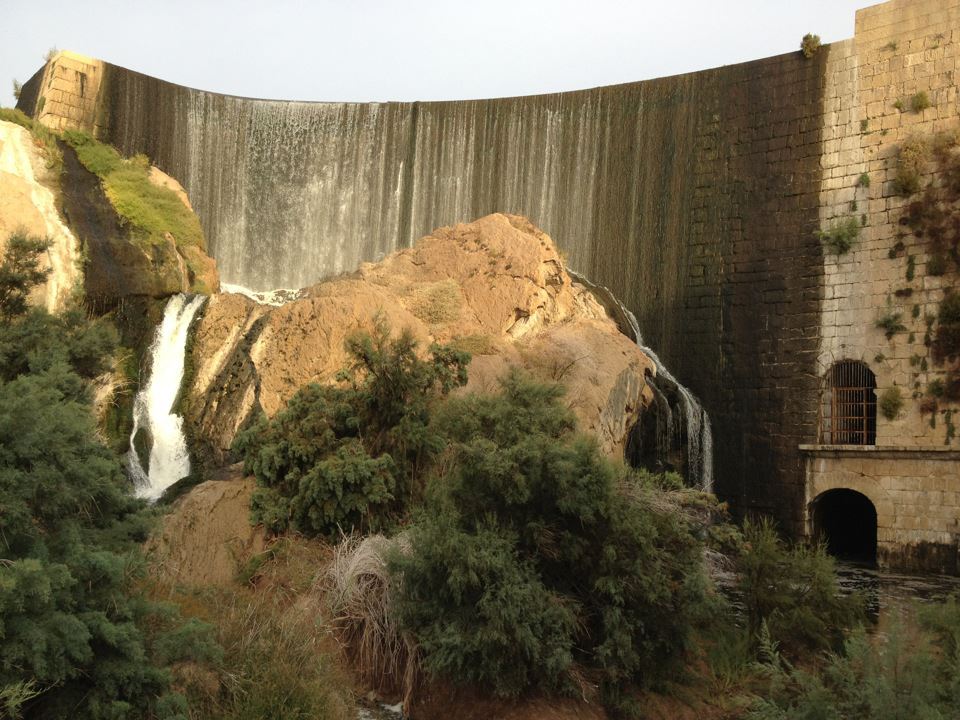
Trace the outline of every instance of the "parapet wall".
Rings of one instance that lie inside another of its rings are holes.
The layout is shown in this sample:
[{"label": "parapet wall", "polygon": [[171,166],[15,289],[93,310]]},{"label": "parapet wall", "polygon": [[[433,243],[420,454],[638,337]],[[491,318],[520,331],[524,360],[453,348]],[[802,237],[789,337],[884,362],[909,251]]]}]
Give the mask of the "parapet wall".
[{"label": "parapet wall", "polygon": [[[922,274],[923,251],[911,251],[916,275],[909,304],[898,299],[908,256],[891,258],[902,202],[891,186],[898,145],[910,130],[930,132],[958,124],[954,55],[960,38],[960,0],[896,0],[858,12],[856,38],[823,48],[809,60],[798,53],[658,80],[560,94],[467,102],[366,104],[285,102],[240,98],[193,90],[103,63],[95,104],[79,113],[46,103],[42,120],[55,127],[84,126],[128,153],[144,152],[187,188],[225,281],[260,288],[303,285],[407,245],[433,228],[498,211],[526,214],[556,239],[572,267],[611,289],[638,317],[645,340],[701,399],[714,420],[717,490],[740,513],[770,511],[797,534],[805,530],[810,482],[799,444],[817,442],[823,376],[834,359],[856,357],[873,365],[882,389],[894,382],[912,392],[917,360],[924,334],[901,333],[890,344],[875,324],[891,295],[909,318],[920,303],[920,319],[940,300],[942,282]],[[878,420],[877,441],[940,445],[946,437],[913,404],[893,421]],[[849,215],[866,216],[861,237],[850,253],[840,257],[826,252],[816,232]],[[923,89],[930,93],[934,106],[915,116],[891,104]],[[871,186],[856,186],[865,171]]]}]

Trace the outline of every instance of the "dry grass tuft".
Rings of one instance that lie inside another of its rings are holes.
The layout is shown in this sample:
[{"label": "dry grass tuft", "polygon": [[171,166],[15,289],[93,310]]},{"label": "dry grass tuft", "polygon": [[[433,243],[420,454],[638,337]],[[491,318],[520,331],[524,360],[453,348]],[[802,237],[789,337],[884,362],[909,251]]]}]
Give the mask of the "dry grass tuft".
[{"label": "dry grass tuft", "polygon": [[436,324],[452,322],[458,320],[461,314],[462,296],[459,284],[451,279],[431,283],[427,283],[414,287],[411,293],[409,303],[410,311],[416,316],[427,323]]},{"label": "dry grass tuft", "polygon": [[419,677],[418,647],[412,637],[402,631],[391,613],[392,582],[386,567],[386,556],[396,547],[405,548],[404,539],[391,540],[379,534],[367,537],[348,537],[337,547],[322,586],[334,630],[356,671],[364,680],[382,692],[400,692],[403,696],[404,707],[408,708]]}]

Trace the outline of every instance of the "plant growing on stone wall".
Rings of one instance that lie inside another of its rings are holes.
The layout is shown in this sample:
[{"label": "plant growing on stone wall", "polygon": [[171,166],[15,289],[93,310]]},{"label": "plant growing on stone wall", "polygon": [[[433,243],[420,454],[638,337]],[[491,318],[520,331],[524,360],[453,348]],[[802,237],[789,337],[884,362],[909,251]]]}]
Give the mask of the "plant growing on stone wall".
[{"label": "plant growing on stone wall", "polygon": [[901,195],[908,196],[915,194],[920,191],[920,176],[930,156],[930,146],[927,139],[917,135],[913,135],[905,140],[901,145],[898,157],[895,181],[895,188]]},{"label": "plant growing on stone wall", "polygon": [[871,183],[870,175],[865,172],[858,177],[857,184],[858,187],[869,188]]},{"label": "plant growing on stone wall", "polygon": [[893,107],[899,111],[902,111],[904,107],[904,103],[901,99],[897,99],[893,104]]},{"label": "plant growing on stone wall", "polygon": [[22,85],[15,77],[12,81],[13,87],[12,89],[14,98],[19,101],[22,91]]},{"label": "plant growing on stone wall", "polygon": [[902,313],[889,310],[876,321],[876,327],[884,330],[885,335],[888,340],[892,339],[895,334],[906,330],[906,326],[901,321]]},{"label": "plant growing on stone wall", "polygon": [[801,46],[801,50],[805,58],[812,58],[821,47],[821,41],[819,35],[808,33],[802,39]]},{"label": "plant growing on stone wall", "polygon": [[882,50],[891,51],[896,51],[898,47],[897,41],[890,41],[880,49]]},{"label": "plant growing on stone wall", "polygon": [[834,254],[843,255],[849,251],[860,234],[861,226],[855,217],[849,217],[834,223],[828,230],[819,230],[817,234],[822,243]]},{"label": "plant growing on stone wall", "polygon": [[931,106],[931,102],[929,96],[925,91],[921,91],[911,97],[910,102],[911,109],[916,113],[920,113]]},{"label": "plant growing on stone wall", "polygon": [[879,405],[882,415],[889,420],[894,420],[897,416],[902,408],[904,402],[900,388],[897,386],[891,386],[884,391],[881,396],[879,401]]}]

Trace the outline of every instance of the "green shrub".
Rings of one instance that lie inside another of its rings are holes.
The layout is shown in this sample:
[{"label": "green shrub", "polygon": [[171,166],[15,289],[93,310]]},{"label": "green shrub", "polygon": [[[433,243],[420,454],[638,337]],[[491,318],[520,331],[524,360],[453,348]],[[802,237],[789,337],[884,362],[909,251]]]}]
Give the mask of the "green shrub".
[{"label": "green shrub", "polygon": [[442,438],[428,425],[430,405],[455,387],[464,384],[469,356],[446,347],[433,346],[428,361],[417,357],[417,343],[408,331],[392,339],[388,327],[379,320],[372,335],[358,334],[346,342],[354,363],[341,377],[347,382],[339,386],[307,385],[271,420],[262,419],[236,437],[235,449],[243,455],[246,471],[255,474],[259,485],[252,499],[253,521],[265,523],[273,532],[294,529],[309,535],[323,534],[333,537],[343,531],[381,529],[403,515],[409,502],[420,495],[421,473],[442,446]]},{"label": "green shrub", "polygon": [[894,420],[897,416],[902,408],[904,402],[900,388],[897,386],[891,386],[884,391],[879,400],[879,407],[883,416],[889,420]]},{"label": "green shrub", "polygon": [[45,244],[23,238],[9,242],[0,272],[0,378],[0,635],[0,695],[9,715],[46,718],[182,717],[183,699],[169,694],[169,665],[185,660],[215,659],[217,651],[203,625],[180,623],[175,614],[140,597],[133,585],[141,570],[137,547],[146,537],[149,522],[141,502],[133,498],[117,458],[98,439],[90,405],[91,381],[106,370],[117,333],[102,322],[89,322],[79,310],[56,317],[18,301],[40,277],[35,263]]},{"label": "green shrub", "polygon": [[842,653],[827,655],[825,664],[817,671],[796,668],[781,660],[774,646],[763,669],[768,685],[754,702],[747,716],[748,720],[792,720],[804,718],[856,718],[860,720],[912,720],[916,718],[944,719],[955,718],[960,702],[960,658],[957,651],[957,642],[960,637],[960,613],[956,599],[952,598],[945,603],[924,608],[920,613],[920,632],[911,632],[897,621],[888,632],[871,636],[860,628],[847,641]]},{"label": "green shrub", "polygon": [[930,155],[930,148],[929,143],[925,138],[915,135],[906,139],[901,145],[898,157],[897,171],[895,179],[895,186],[900,195],[909,196],[915,194],[920,191],[920,178]]},{"label": "green shrub", "polygon": [[871,184],[870,174],[864,172],[858,177],[857,184],[858,187],[869,188]]},{"label": "green shrub", "polygon": [[748,634],[757,643],[764,628],[774,642],[794,657],[811,650],[838,649],[842,644],[846,631],[861,619],[862,605],[858,597],[845,597],[840,594],[833,562],[822,545],[809,546],[801,544],[788,548],[779,537],[773,524],[766,518],[758,522],[746,521],[743,527],[744,547],[736,562],[737,586],[745,608]]},{"label": "green shrub", "polygon": [[818,231],[818,237],[834,254],[843,255],[849,251],[859,236],[861,230],[861,226],[855,217],[850,217],[835,223],[827,230]]},{"label": "green shrub", "polygon": [[532,688],[571,689],[576,667],[582,667],[601,682],[609,702],[617,702],[620,689],[631,684],[651,685],[667,676],[688,645],[693,625],[706,605],[701,543],[685,502],[699,495],[690,491],[669,493],[654,485],[646,475],[632,475],[602,458],[594,440],[576,435],[574,416],[563,404],[560,386],[541,384],[515,372],[504,378],[500,395],[457,397],[444,404],[433,423],[448,437],[449,447],[428,487],[428,505],[409,529],[410,552],[393,557],[390,568],[398,575],[401,592],[396,604],[402,623],[418,638],[425,668],[432,675],[457,683],[475,683],[508,697]]},{"label": "green shrub", "polygon": [[933,351],[934,359],[938,362],[953,358],[960,355],[960,292],[950,292],[944,296],[939,306],[937,330],[933,344]]},{"label": "green shrub", "polygon": [[897,333],[905,331],[907,327],[901,322],[902,314],[891,310],[878,319],[875,324],[878,329],[883,329],[888,340],[892,339]]},{"label": "green shrub", "polygon": [[931,102],[928,95],[925,91],[921,91],[911,97],[910,102],[911,109],[916,113],[920,113],[931,106]]},{"label": "green shrub", "polygon": [[805,58],[812,58],[821,47],[821,41],[819,36],[815,34],[809,33],[802,38],[801,46],[801,50]]}]

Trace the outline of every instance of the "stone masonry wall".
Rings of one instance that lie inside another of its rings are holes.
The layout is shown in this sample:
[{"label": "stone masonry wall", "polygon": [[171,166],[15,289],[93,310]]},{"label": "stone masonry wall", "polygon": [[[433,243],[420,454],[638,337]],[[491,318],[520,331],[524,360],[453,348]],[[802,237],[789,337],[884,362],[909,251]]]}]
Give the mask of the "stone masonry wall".
[{"label": "stone masonry wall", "polygon": [[[956,284],[956,275],[930,276],[925,241],[916,238],[900,222],[907,202],[895,184],[900,146],[911,137],[928,137],[960,127],[956,76],[960,55],[960,0],[894,0],[858,12],[855,39],[830,46],[826,79],[822,190],[820,204],[821,229],[828,231],[851,218],[862,228],[849,253],[825,253],[818,370],[825,405],[830,391],[824,378],[836,360],[861,360],[876,374],[878,399],[895,388],[903,398],[903,406],[892,420],[877,412],[876,447],[841,450],[820,446],[807,447],[807,530],[812,533],[810,506],[821,493],[837,488],[855,489],[870,498],[878,511],[878,551],[881,564],[957,572],[957,551],[960,538],[960,455],[952,428],[956,404],[940,400],[934,410],[920,408],[928,383],[946,376],[930,355],[930,328],[945,290]],[[925,92],[931,106],[918,112],[912,108],[912,97]],[[904,327],[890,335],[878,323],[885,319]]]},{"label": "stone masonry wall", "polygon": [[[893,421],[878,416],[877,445],[940,447],[946,442],[947,413],[957,409],[941,402],[936,420],[920,412],[919,396],[930,381],[945,375],[930,356],[927,317],[935,317],[944,289],[956,282],[955,276],[932,277],[926,271],[928,258],[924,244],[899,225],[907,199],[900,195],[894,183],[900,144],[914,134],[931,138],[936,133],[960,127],[957,103],[956,73],[960,54],[960,0],[896,0],[858,12],[856,39],[831,46],[828,65],[820,222],[825,231],[851,217],[862,224],[862,230],[851,251],[843,255],[826,254],[818,374],[822,379],[833,362],[844,359],[862,360],[877,376],[878,396],[891,387],[899,388],[904,399],[903,409]],[[888,339],[877,323],[887,315],[896,316],[906,328]],[[932,106],[918,113],[910,109],[911,96],[926,91]],[[863,174],[870,180],[867,188],[860,183]],[[906,247],[899,252],[895,247],[899,241]]]},{"label": "stone masonry wall", "polygon": [[878,560],[881,566],[897,568],[919,568],[931,571],[957,574],[960,570],[960,493],[960,452],[943,448],[922,451],[906,448],[845,448],[819,451],[808,460],[809,500],[838,487],[847,488],[862,493],[872,502],[877,512],[877,542]]},{"label": "stone masonry wall", "polygon": [[45,65],[37,88],[33,116],[48,127],[56,131],[75,129],[94,131],[97,117],[99,93],[104,65],[101,61],[68,51],[58,51]]}]

